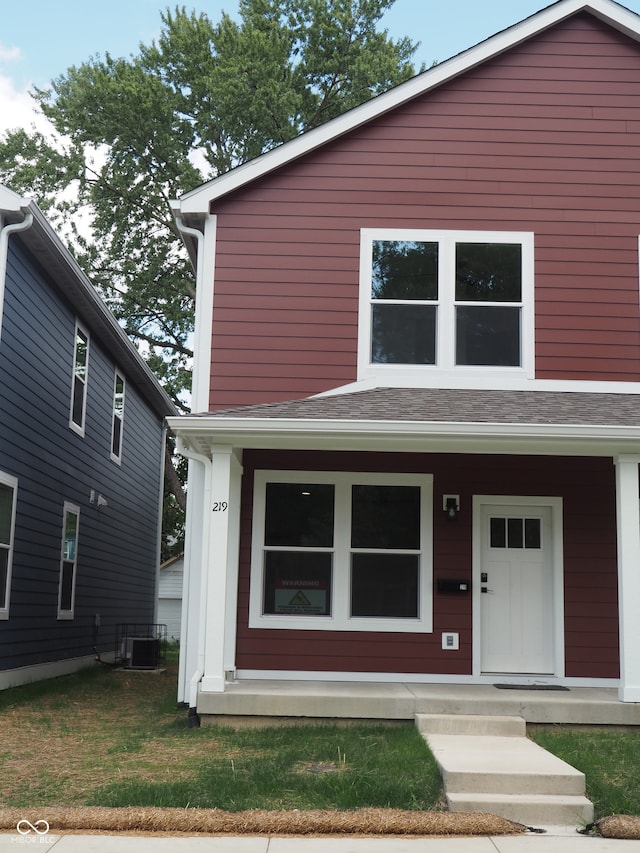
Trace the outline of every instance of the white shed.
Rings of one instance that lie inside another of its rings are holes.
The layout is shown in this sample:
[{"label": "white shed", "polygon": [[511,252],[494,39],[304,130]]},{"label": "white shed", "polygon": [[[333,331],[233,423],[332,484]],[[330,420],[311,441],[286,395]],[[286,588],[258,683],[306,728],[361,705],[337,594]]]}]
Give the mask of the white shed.
[{"label": "white shed", "polygon": [[158,622],[167,626],[167,638],[171,644],[179,641],[180,637],[184,564],[184,555],[181,554],[168,560],[160,565],[160,569],[158,593]]}]

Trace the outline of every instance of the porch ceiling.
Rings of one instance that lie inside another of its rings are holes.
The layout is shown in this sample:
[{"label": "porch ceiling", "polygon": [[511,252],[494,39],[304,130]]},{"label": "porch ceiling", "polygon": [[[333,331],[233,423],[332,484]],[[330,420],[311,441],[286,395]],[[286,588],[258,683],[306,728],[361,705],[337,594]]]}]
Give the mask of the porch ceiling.
[{"label": "porch ceiling", "polygon": [[217,446],[232,446],[238,448],[393,451],[609,456],[640,453],[640,394],[539,391],[399,388],[378,388],[369,390],[249,406],[169,419],[169,426],[191,450],[208,455]]}]

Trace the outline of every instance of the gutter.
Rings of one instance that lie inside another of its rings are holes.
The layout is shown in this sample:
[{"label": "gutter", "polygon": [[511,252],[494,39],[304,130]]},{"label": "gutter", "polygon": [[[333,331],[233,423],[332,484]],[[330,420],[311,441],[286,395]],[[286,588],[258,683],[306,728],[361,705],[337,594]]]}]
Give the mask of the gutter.
[{"label": "gutter", "polygon": [[27,204],[20,206],[20,211],[24,213],[24,219],[20,222],[7,225],[0,230],[0,337],[2,330],[2,324],[5,286],[6,282],[9,238],[11,234],[29,229],[33,223],[33,214],[27,210]]}]

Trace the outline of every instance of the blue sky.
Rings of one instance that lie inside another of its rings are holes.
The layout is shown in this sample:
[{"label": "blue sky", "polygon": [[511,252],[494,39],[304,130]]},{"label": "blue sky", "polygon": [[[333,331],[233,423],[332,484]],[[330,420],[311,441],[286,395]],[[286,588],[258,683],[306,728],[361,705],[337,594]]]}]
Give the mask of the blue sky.
[{"label": "blue sky", "polygon": [[[90,57],[110,53],[114,56],[129,56],[136,53],[140,41],[148,43],[158,35],[160,27],[160,11],[176,5],[176,0],[57,0],[31,0],[27,4],[3,2],[0,32],[0,130],[29,122],[30,101],[26,94],[31,85],[45,87],[51,79],[64,73],[68,67],[82,63]],[[398,0],[382,20],[393,37],[408,35],[421,43],[415,63],[442,61],[549,5],[545,0],[406,0]],[[178,5],[204,12],[215,22],[223,10],[233,15],[237,12],[238,0],[202,0],[198,2],[178,0]],[[640,0],[624,0],[627,8],[640,14]]]}]

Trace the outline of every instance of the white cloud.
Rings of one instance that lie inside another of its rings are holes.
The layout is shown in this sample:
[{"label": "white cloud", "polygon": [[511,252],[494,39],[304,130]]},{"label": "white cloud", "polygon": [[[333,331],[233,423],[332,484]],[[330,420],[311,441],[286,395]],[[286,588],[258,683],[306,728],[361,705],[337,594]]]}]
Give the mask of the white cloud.
[{"label": "white cloud", "polygon": [[0,62],[14,62],[19,61],[22,57],[21,50],[17,47],[7,47],[0,42]]},{"label": "white cloud", "polygon": [[33,125],[43,132],[50,130],[49,122],[36,109],[36,104],[27,89],[22,90],[17,87],[12,77],[0,73],[0,135],[7,131],[20,127],[31,130]]}]

